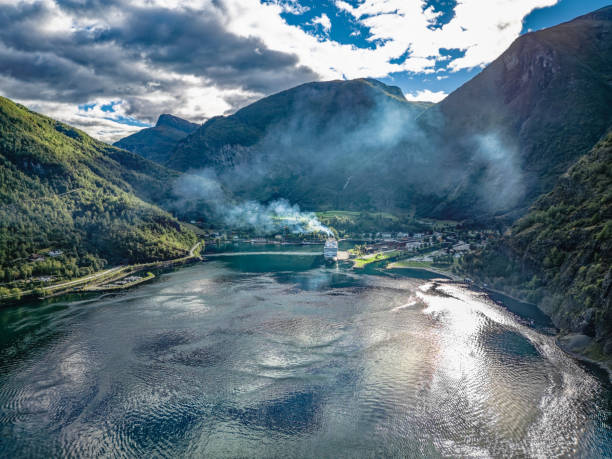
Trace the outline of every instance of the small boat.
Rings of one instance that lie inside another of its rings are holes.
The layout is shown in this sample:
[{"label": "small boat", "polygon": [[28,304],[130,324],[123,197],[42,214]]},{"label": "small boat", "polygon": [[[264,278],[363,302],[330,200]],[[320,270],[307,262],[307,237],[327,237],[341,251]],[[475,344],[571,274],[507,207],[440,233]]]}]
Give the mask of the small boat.
[{"label": "small boat", "polygon": [[326,241],[324,248],[323,254],[326,262],[333,262],[337,260],[338,250],[338,244],[337,239],[331,238]]}]

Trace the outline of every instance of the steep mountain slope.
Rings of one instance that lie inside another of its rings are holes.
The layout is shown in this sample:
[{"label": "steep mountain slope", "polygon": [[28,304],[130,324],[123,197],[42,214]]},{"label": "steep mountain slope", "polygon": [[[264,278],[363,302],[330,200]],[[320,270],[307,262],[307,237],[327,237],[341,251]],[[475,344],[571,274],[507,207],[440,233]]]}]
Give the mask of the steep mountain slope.
[{"label": "steep mountain slope", "polygon": [[154,127],[141,130],[114,143],[115,146],[138,154],[148,159],[161,163],[166,162],[178,142],[197,129],[199,125],[169,114],[162,114]]},{"label": "steep mountain slope", "polygon": [[[495,192],[505,194],[509,199],[489,206],[492,212],[502,212],[525,207],[542,193],[550,190],[559,176],[582,155],[586,153],[603,134],[612,122],[612,6],[577,18],[567,23],[521,36],[498,58],[473,79],[452,93],[423,118],[430,124],[430,130],[439,132],[444,140],[453,140],[446,147],[448,153],[445,161],[450,169],[458,165],[470,165],[471,173],[449,193],[449,199],[436,211],[449,217],[488,211],[480,205],[488,200],[486,195]],[[494,190],[487,183],[498,183]]]},{"label": "steep mountain slope", "polygon": [[608,355],[612,353],[612,131],[588,154],[583,157],[560,178],[552,191],[538,199],[527,215],[516,222],[501,241],[480,254],[465,258],[464,268],[486,282],[539,304],[560,328],[595,337]]},{"label": "steep mountain slope", "polygon": [[[195,236],[164,211],[149,202],[162,201],[167,198],[166,183],[178,174],[135,155],[94,140],[76,129],[35,113],[4,98],[0,98],[0,236],[0,282],[40,274],[67,276],[82,274],[109,264],[170,258],[182,254],[195,242]],[[62,250],[63,255],[53,258],[31,260],[33,254],[51,249]]]},{"label": "steep mountain slope", "polygon": [[178,170],[213,168],[219,175],[225,187],[240,196],[266,201],[277,198],[286,198],[308,208],[349,208],[388,207],[394,200],[395,189],[389,186],[389,173],[394,167],[383,156],[389,154],[405,134],[408,126],[432,104],[407,102],[400,89],[369,79],[309,83],[265,98],[242,109],[231,116],[213,118],[189,136],[179,143],[167,165]]}]

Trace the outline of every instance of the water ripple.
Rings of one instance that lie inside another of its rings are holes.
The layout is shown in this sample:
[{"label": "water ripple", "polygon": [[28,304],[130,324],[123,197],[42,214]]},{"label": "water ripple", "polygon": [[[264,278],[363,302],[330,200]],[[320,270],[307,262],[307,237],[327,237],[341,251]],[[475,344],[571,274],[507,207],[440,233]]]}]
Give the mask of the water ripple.
[{"label": "water ripple", "polygon": [[[185,268],[123,294],[74,301],[62,300],[36,308],[27,306],[0,311],[0,446],[5,457],[444,457],[448,456],[551,457],[565,456],[604,457],[612,455],[610,387],[558,348],[553,337],[540,332],[487,297],[456,283],[347,274],[308,265],[304,271],[246,274],[217,261]],[[249,254],[249,270],[261,255]]]}]

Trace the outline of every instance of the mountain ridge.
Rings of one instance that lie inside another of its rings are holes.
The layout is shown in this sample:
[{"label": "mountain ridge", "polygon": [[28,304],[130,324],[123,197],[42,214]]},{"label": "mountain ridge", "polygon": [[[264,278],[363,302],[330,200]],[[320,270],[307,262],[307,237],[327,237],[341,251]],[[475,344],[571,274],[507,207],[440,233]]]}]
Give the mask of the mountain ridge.
[{"label": "mountain ridge", "polygon": [[[227,161],[231,165],[245,160],[243,148],[251,147],[263,139],[273,125],[287,118],[300,116],[297,110],[301,109],[316,122],[325,123],[336,116],[341,115],[342,107],[367,110],[373,106],[377,97],[386,97],[391,104],[404,107],[416,115],[428,108],[428,103],[410,102],[406,100],[400,88],[390,86],[373,79],[357,79],[306,83],[263,98],[239,110],[232,115],[213,117],[193,133],[179,142],[165,165],[176,170],[221,165]],[[238,161],[229,160],[227,146],[237,147]],[[320,119],[316,119],[315,108],[320,110]]]},{"label": "mountain ridge", "polygon": [[158,118],[155,126],[141,130],[114,143],[114,146],[136,153],[143,157],[154,161],[161,164],[167,160],[168,154],[179,141],[197,129],[199,125],[170,114],[161,114]]},{"label": "mountain ridge", "polygon": [[[480,73],[437,104],[407,102],[400,89],[371,79],[307,83],[263,98],[228,116],[214,117],[175,144],[162,163],[179,171],[213,168],[228,189],[244,197],[251,193],[262,202],[284,197],[310,209],[346,208],[356,210],[383,208],[390,211],[413,212],[423,216],[457,219],[503,218],[507,222],[523,214],[540,194],[550,191],[561,174],[592,147],[612,121],[612,7],[607,7],[551,28],[524,34]],[[369,140],[379,138],[377,147]]]}]

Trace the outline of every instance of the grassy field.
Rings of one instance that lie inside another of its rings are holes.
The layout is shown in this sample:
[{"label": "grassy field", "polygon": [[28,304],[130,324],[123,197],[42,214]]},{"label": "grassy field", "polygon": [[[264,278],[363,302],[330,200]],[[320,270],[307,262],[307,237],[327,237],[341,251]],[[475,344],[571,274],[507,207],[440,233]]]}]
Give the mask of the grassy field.
[{"label": "grassy field", "polygon": [[391,263],[387,268],[429,268],[433,266],[433,262],[421,261],[416,261],[405,259],[406,260],[401,260]]},{"label": "grassy field", "polygon": [[453,265],[457,264],[457,260],[453,260],[453,263],[449,263],[428,261],[424,261],[414,260],[410,258],[401,259],[394,262],[389,265],[389,268],[417,268],[415,267],[426,268],[431,267],[441,269],[450,269]]},{"label": "grassy field", "polygon": [[342,211],[336,210],[334,211],[333,211],[316,212],[317,217],[320,218],[330,218],[334,217],[343,218],[351,218],[356,217],[360,215],[360,212],[352,211]]},{"label": "grassy field", "polygon": [[385,260],[391,258],[400,254],[400,251],[389,251],[391,252],[379,253],[364,257],[357,258],[353,260],[353,268],[362,268],[368,264]]},{"label": "grassy field", "polygon": [[[412,213],[399,214],[397,215],[387,212],[350,211],[340,210],[330,210],[326,211],[316,212],[316,216],[321,219],[325,219],[336,218],[349,220],[353,222],[357,220],[361,217],[378,218],[386,219],[396,221],[406,217],[413,217]],[[439,220],[427,218],[416,218],[415,221],[430,226],[457,226],[459,222],[451,220]]]}]

